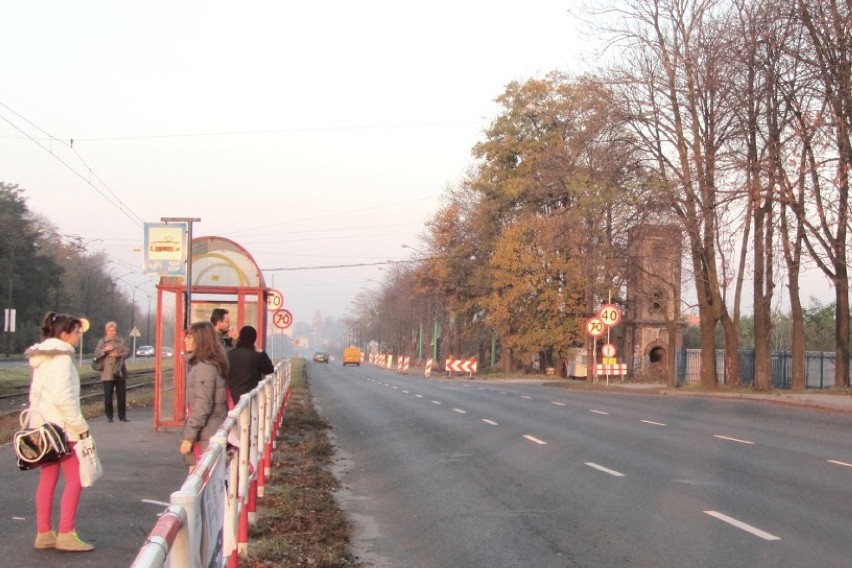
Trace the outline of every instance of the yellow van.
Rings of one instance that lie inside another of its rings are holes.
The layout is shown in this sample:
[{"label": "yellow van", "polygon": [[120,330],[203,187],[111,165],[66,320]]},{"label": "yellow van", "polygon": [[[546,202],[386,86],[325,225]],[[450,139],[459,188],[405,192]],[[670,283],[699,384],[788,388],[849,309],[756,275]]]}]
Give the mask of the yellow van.
[{"label": "yellow van", "polygon": [[353,364],[360,367],[361,359],[361,351],[358,347],[351,346],[344,348],[342,358],[343,367],[349,364]]}]

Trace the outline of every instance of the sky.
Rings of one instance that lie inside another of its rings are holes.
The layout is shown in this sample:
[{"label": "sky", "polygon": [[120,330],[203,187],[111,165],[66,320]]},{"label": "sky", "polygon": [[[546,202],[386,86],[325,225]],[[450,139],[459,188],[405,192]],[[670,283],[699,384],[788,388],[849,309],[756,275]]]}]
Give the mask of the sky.
[{"label": "sky", "polygon": [[[281,291],[296,323],[310,323],[317,312],[340,319],[351,313],[358,292],[378,289],[386,274],[378,263],[411,258],[427,223],[440,208],[446,187],[458,184],[474,162],[470,152],[499,110],[494,101],[510,82],[541,77],[554,70],[577,74],[598,67],[588,28],[569,13],[575,0],[492,0],[436,1],[426,4],[392,1],[261,2],[181,1],[118,2],[33,0],[6,4],[0,22],[0,181],[24,187],[30,209],[52,221],[58,232],[108,256],[112,271],[141,305],[155,289],[141,271],[143,224],[167,217],[195,217],[194,236],[214,235],[232,239],[248,249],[264,273],[267,285]],[[829,303],[834,298],[823,278],[817,274],[803,283],[815,294]]]},{"label": "sky", "polygon": [[[31,210],[49,219],[61,234],[77,239],[87,250],[107,253],[113,274],[149,293],[154,291],[141,272],[143,224],[167,217],[197,217],[194,236],[217,235],[243,244],[264,272],[267,284],[281,291],[296,322],[310,322],[318,310],[323,316],[345,317],[360,290],[377,289],[385,274],[374,263],[410,258],[420,241],[426,222],[439,210],[446,187],[459,183],[473,162],[471,150],[498,111],[494,101],[510,81],[523,81],[556,70],[578,73],[586,69],[578,23],[568,12],[569,0],[400,2],[396,1],[255,2],[183,1],[176,2],[50,1],[7,2],[0,23],[0,181],[23,187]],[[318,266],[372,265],[331,269]]]}]

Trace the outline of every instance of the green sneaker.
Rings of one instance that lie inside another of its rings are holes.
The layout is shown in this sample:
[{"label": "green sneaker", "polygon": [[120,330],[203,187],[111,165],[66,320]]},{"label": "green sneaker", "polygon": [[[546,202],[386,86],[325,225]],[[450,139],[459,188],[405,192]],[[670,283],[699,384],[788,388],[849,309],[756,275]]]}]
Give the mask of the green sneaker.
[{"label": "green sneaker", "polygon": [[56,547],[57,539],[57,534],[53,531],[49,531],[42,533],[37,533],[34,544],[34,549],[50,549]]},{"label": "green sneaker", "polygon": [[60,551],[77,552],[85,552],[93,550],[94,546],[81,540],[75,531],[67,533],[61,533],[57,535],[55,548]]}]

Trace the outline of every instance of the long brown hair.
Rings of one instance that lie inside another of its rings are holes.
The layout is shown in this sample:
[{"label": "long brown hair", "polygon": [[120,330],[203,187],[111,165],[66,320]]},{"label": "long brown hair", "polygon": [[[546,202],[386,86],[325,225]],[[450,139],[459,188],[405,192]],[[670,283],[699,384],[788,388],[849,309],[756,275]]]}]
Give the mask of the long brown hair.
[{"label": "long brown hair", "polygon": [[214,365],[218,370],[222,377],[228,377],[229,363],[223,348],[213,326],[210,322],[204,321],[193,323],[186,332],[194,338],[194,349],[188,361],[189,365],[194,365],[200,362],[205,362]]}]

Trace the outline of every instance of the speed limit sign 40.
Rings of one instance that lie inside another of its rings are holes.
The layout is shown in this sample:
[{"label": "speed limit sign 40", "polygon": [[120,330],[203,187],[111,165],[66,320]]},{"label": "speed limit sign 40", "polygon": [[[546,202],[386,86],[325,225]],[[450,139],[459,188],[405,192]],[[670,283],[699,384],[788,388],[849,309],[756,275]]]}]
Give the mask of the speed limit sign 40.
[{"label": "speed limit sign 40", "polygon": [[287,329],[291,325],[293,320],[291,312],[285,309],[279,309],[272,314],[273,323],[277,328],[282,329]]},{"label": "speed limit sign 40", "polygon": [[621,310],[615,304],[608,304],[601,307],[599,318],[605,326],[612,327],[619,324],[622,316]]},{"label": "speed limit sign 40", "polygon": [[275,289],[270,289],[267,293],[266,304],[267,302],[267,310],[273,312],[278,310],[282,308],[284,303],[284,299],[283,294],[279,291]]}]

